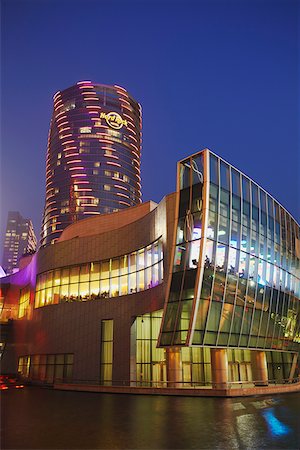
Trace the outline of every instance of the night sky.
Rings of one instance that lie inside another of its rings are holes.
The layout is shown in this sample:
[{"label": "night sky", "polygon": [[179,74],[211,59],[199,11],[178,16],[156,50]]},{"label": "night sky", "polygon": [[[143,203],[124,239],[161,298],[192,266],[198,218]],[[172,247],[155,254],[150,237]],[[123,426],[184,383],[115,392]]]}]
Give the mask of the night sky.
[{"label": "night sky", "polygon": [[2,93],[1,222],[1,237],[4,233],[8,210],[19,210],[22,215],[32,219],[39,240],[45,190],[45,162],[47,138],[52,109],[52,96],[58,90],[62,90],[81,80],[124,86],[141,104],[143,113],[142,184],[143,200],[159,201],[166,194],[175,190],[176,162],[192,153],[207,147],[243,171],[266,189],[300,221],[299,184],[299,90],[297,16],[297,1],[284,0],[194,1],[112,1],[3,0],[2,5]]}]

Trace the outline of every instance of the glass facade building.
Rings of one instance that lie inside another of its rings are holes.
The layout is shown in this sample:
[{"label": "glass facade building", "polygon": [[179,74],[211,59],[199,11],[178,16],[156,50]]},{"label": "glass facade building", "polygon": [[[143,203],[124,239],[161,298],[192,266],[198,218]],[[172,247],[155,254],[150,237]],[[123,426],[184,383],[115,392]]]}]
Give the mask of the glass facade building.
[{"label": "glass facade building", "polygon": [[300,341],[300,282],[299,278],[300,238],[299,226],[290,214],[272,197],[252,180],[229,164],[209,151],[205,150],[178,163],[178,197],[175,242],[173,250],[173,268],[170,278],[159,342],[161,346],[198,346],[246,348],[264,350],[298,351]]},{"label": "glass facade building", "polygon": [[2,266],[6,273],[10,274],[17,270],[19,266],[19,259],[24,255],[36,252],[37,242],[32,223],[30,219],[23,218],[19,212],[15,211],[10,211],[8,214],[4,245]]},{"label": "glass facade building", "polygon": [[97,214],[111,213],[130,206],[135,206],[141,202],[140,154],[141,150],[141,107],[124,88],[93,83],[89,81],[83,81],[54,95],[54,108],[49,131],[46,167],[46,195],[41,237],[41,246],[53,243],[67,226],[81,219]]},{"label": "glass facade building", "polygon": [[71,225],[54,244],[41,247],[18,272],[0,280],[1,319],[13,338],[2,342],[2,365],[10,374],[16,371],[35,382],[64,383],[99,385],[105,390],[107,386],[134,388],[181,389],[200,396],[202,387],[221,390],[223,395],[231,395],[233,388],[243,387],[241,395],[267,393],[264,389],[258,392],[257,387],[269,386],[276,392],[300,392],[299,352],[300,348],[300,235],[299,224],[272,196],[250,178],[210,151],[206,149],[179,161],[177,173],[177,190],[163,198],[159,204],[149,202],[111,214],[99,214]]}]

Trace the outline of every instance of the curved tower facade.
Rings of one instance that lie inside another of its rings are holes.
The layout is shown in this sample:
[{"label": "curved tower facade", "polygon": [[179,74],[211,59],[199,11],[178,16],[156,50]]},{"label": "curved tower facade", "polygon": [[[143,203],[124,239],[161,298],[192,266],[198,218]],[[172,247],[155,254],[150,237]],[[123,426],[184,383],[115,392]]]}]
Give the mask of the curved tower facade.
[{"label": "curved tower facade", "polygon": [[46,195],[41,237],[41,245],[43,246],[54,242],[68,225],[89,216],[114,212],[141,203],[140,153],[141,149],[141,107],[124,88],[93,83],[89,81],[82,81],[63,91],[58,91],[54,96],[54,108],[49,131],[46,167]]}]

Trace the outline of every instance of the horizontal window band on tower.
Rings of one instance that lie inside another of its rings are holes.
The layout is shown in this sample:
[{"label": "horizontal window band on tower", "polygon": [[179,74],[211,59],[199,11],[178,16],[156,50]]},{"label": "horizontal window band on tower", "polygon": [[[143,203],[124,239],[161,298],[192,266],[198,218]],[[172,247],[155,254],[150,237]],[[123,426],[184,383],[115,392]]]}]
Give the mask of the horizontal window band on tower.
[{"label": "horizontal window band on tower", "polygon": [[163,278],[163,249],[161,237],[151,244],[128,254],[106,260],[64,267],[42,273],[37,276],[37,280],[35,298],[35,308],[63,302],[82,301],[101,299],[126,295],[146,290],[156,286],[162,282]]}]

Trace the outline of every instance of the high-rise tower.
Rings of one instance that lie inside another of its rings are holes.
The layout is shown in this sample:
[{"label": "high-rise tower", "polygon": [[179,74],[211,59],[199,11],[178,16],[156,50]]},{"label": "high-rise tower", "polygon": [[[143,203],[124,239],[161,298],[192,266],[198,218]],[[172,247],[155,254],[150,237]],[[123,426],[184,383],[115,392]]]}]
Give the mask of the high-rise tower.
[{"label": "high-rise tower", "polygon": [[141,203],[140,164],[141,138],[141,107],[124,88],[93,83],[89,81],[82,81],[69,88],[54,94],[54,109],[51,121],[48,142],[46,169],[46,195],[41,237],[41,245],[53,243],[67,226],[76,221],[94,215],[112,212]]},{"label": "high-rise tower", "polygon": [[7,274],[10,274],[17,270],[19,266],[19,259],[25,254],[36,252],[37,242],[32,223],[30,219],[23,218],[19,212],[15,211],[10,211],[8,214],[6,231],[4,244],[3,259],[3,268]]}]

